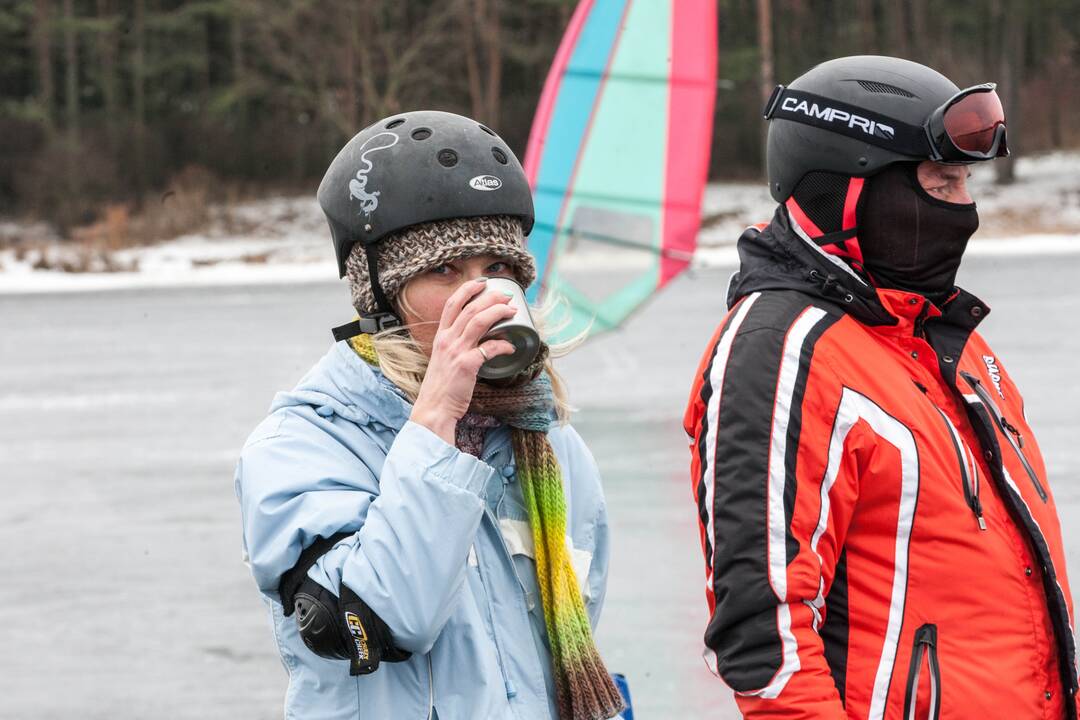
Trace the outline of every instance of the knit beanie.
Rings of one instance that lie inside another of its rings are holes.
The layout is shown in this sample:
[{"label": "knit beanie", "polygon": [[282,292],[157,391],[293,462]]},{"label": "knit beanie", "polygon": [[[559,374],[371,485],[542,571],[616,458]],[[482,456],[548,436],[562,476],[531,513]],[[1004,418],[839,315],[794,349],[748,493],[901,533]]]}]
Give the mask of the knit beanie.
[{"label": "knit beanie", "polygon": [[[513,265],[515,278],[523,287],[528,287],[536,278],[535,261],[526,248],[520,220],[515,216],[497,215],[432,221],[410,226],[382,238],[372,248],[377,254],[378,281],[389,303],[394,304],[400,291],[410,279],[449,261],[484,255],[490,255],[505,258]],[[361,315],[370,315],[378,311],[371,287],[366,253],[368,249],[358,243],[352,249],[346,263],[346,272],[354,306]]]}]

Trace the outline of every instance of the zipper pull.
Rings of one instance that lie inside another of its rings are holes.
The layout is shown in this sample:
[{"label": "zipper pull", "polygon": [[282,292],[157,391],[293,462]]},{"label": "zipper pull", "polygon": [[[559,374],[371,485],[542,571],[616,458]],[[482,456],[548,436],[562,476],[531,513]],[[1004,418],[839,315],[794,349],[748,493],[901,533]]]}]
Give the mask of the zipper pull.
[{"label": "zipper pull", "polygon": [[983,512],[979,498],[977,496],[973,498],[972,505],[972,509],[975,515],[979,527],[981,531],[987,531],[987,526],[983,514]]},{"label": "zipper pull", "polygon": [[1024,440],[1023,436],[1017,428],[1008,422],[1006,418],[1002,415],[1001,419],[1002,425],[1010,432],[1016,436],[1018,444],[1021,449],[1024,447]]}]

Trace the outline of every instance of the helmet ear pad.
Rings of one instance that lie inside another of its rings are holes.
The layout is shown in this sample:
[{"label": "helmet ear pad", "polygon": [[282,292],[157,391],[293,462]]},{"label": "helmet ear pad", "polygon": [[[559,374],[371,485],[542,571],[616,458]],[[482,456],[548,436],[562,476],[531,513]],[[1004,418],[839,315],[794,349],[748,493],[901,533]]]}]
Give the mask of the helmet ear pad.
[{"label": "helmet ear pad", "polygon": [[804,176],[784,203],[789,215],[798,225],[806,236],[824,251],[849,261],[861,269],[863,258],[857,235],[859,211],[861,207],[866,179],[828,172],[814,171]]}]

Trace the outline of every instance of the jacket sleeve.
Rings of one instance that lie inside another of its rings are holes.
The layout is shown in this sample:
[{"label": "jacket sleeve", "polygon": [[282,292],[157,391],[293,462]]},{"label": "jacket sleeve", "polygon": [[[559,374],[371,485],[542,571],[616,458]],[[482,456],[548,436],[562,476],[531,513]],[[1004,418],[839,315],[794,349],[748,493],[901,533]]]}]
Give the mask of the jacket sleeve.
[{"label": "jacket sleeve", "polygon": [[709,666],[735,691],[737,704],[747,719],[780,718],[846,719],[838,681],[829,667],[825,627],[827,608],[846,588],[832,587],[857,490],[855,460],[845,449],[844,438],[835,439],[833,426],[842,389],[817,349],[818,339],[837,318],[814,306],[778,304],[767,295],[743,299],[719,328],[699,368],[683,424],[690,438],[692,486],[698,509],[710,617],[704,638]]},{"label": "jacket sleeve", "polygon": [[301,406],[277,411],[246,444],[237,469],[236,488],[242,509],[244,546],[259,589],[276,601],[279,577],[295,564],[301,552],[317,538],[345,531],[356,534],[333,547],[308,574],[337,595],[342,582],[352,590],[388,625],[398,648],[419,654],[429,651],[451,613],[464,580],[468,552],[482,517],[483,503],[478,494],[494,471],[489,466],[449,445],[422,426],[409,422],[395,436],[377,432],[332,415],[324,417],[311,407]]}]

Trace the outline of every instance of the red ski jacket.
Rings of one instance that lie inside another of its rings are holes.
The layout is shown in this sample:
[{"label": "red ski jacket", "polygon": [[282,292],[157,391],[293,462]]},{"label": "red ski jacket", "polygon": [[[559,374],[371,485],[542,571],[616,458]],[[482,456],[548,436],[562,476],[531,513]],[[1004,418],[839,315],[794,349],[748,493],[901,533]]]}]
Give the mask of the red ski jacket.
[{"label": "red ski jacket", "polygon": [[705,634],[706,658],[731,689],[746,718],[942,718],[1076,718],[1077,673],[1071,602],[1060,528],[1042,456],[1024,414],[1023,399],[994,352],[974,330],[989,308],[960,289],[940,309],[916,294],[872,288],[797,237],[782,211],[764,231],[748,230],[740,240],[741,269],[729,291],[729,307],[700,364],[684,420],[690,440],[692,485],[700,522],[710,619]]}]

